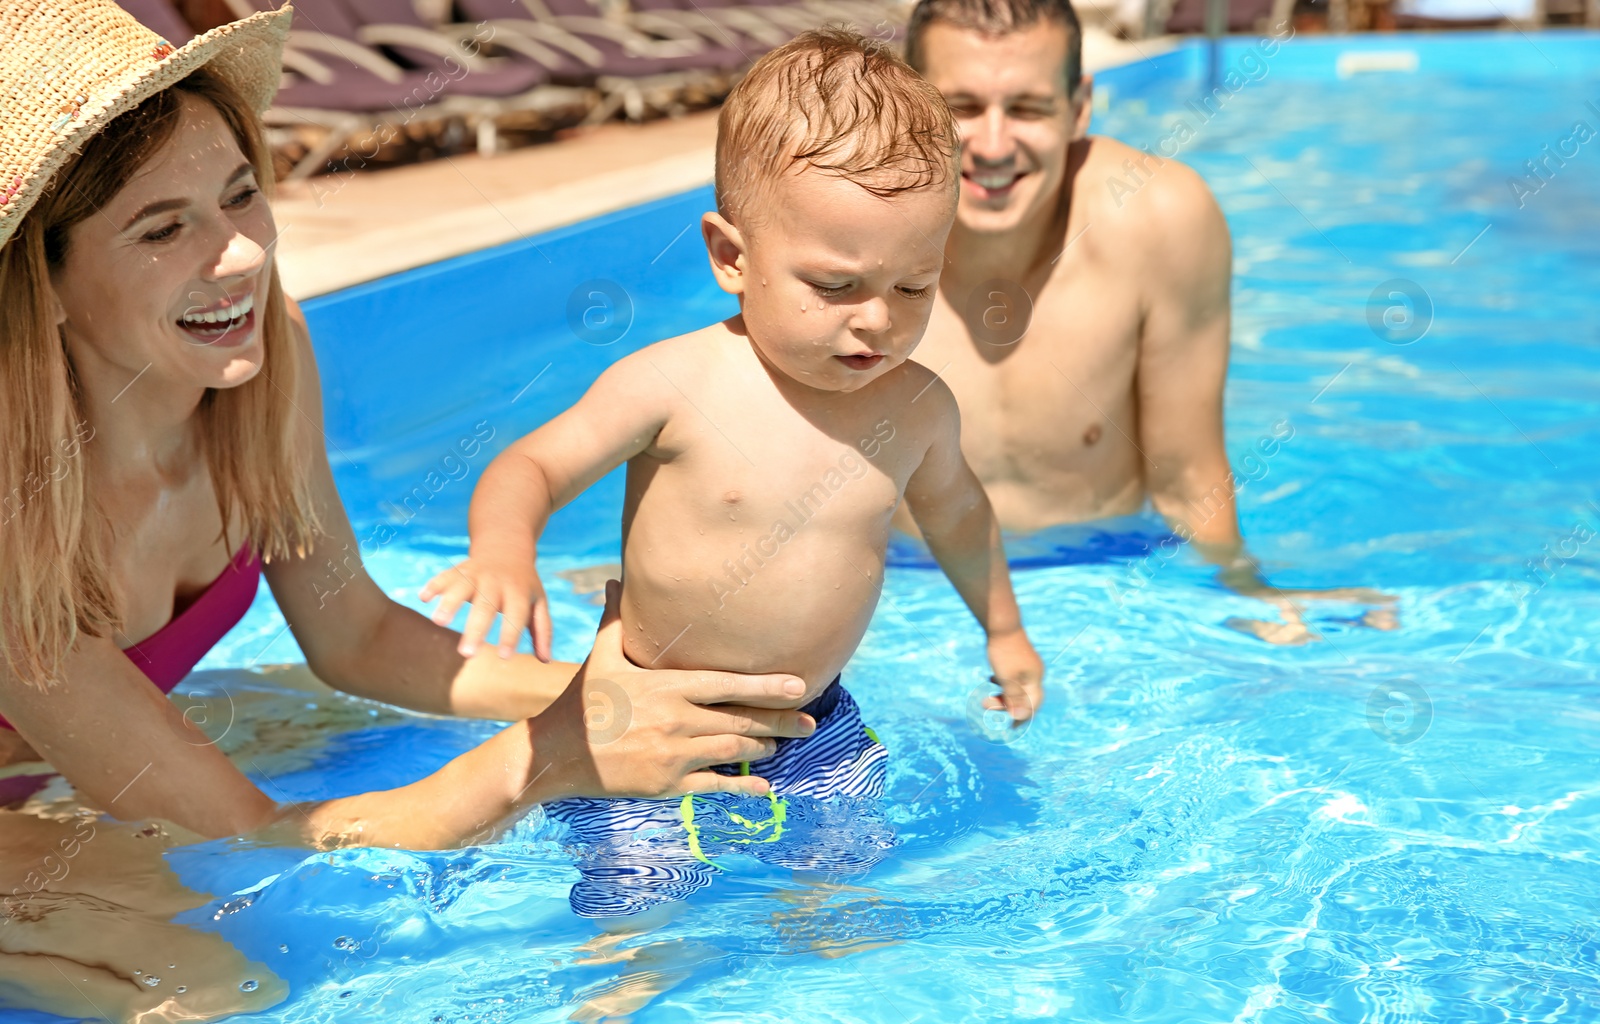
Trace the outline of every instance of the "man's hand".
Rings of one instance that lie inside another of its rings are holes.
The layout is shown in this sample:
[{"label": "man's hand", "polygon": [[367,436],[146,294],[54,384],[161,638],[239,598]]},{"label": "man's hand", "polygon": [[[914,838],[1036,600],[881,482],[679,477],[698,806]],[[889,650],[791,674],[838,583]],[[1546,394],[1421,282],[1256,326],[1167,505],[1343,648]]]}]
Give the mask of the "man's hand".
[{"label": "man's hand", "polygon": [[503,617],[499,635],[499,647],[502,658],[509,658],[514,654],[523,629],[531,625],[535,656],[547,663],[551,658],[552,627],[547,598],[532,561],[469,558],[438,574],[423,587],[419,596],[423,602],[443,598],[431,617],[436,624],[447,627],[465,601],[473,604],[458,647],[461,656],[471,658],[487,635],[497,616]]},{"label": "man's hand", "polygon": [[1278,608],[1283,623],[1237,617],[1225,621],[1226,626],[1275,645],[1294,646],[1321,639],[1305,622],[1297,601],[1324,600],[1369,605],[1368,609],[1357,619],[1349,620],[1350,624],[1382,631],[1392,631],[1399,628],[1397,597],[1366,587],[1299,588],[1278,588],[1265,579],[1256,562],[1241,550],[1234,559],[1219,571],[1217,580],[1230,590],[1242,596],[1258,598]]},{"label": "man's hand", "polygon": [[987,709],[1008,711],[1015,725],[1032,719],[1043,699],[1042,680],[1045,666],[1021,628],[1004,633],[991,634],[988,641],[988,656],[993,672],[992,681],[1001,688],[1001,694],[985,699],[983,706]]}]

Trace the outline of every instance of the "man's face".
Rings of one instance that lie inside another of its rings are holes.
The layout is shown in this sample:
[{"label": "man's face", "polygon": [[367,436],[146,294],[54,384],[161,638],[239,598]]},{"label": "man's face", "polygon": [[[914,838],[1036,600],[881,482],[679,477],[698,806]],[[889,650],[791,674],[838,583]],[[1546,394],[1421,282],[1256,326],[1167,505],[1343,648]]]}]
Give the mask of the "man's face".
[{"label": "man's face", "polygon": [[1072,97],[1068,94],[1064,73],[1068,42],[1067,27],[1047,20],[1017,31],[993,36],[935,21],[925,29],[922,48],[925,78],[940,90],[951,107],[961,132],[962,176],[958,221],[965,230],[987,233],[1007,232],[1049,213],[1060,192],[1070,143],[1083,137],[1088,128],[1090,87],[1087,76]]}]

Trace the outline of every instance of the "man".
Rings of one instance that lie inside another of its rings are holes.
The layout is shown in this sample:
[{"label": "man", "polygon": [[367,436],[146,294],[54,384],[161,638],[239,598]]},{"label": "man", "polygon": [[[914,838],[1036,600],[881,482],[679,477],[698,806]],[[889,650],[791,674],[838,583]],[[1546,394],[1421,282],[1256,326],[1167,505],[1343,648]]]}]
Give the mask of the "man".
[{"label": "man", "polygon": [[[1226,221],[1205,182],[1187,166],[1088,133],[1093,80],[1081,68],[1081,28],[1068,0],[920,0],[908,23],[907,58],[948,99],[962,132],[961,194],[936,308],[916,358],[940,374],[954,391],[963,414],[962,445],[1006,529],[1019,532],[1139,511],[1148,497],[1173,530],[1221,570],[1221,579],[1235,591],[1273,600],[1288,624],[1241,620],[1233,624],[1275,643],[1310,640],[1290,597],[1313,596],[1369,601],[1385,599],[1369,591],[1280,591],[1265,582],[1242,544],[1223,434],[1223,391],[1229,354],[1231,245]],[[1368,624],[1392,628],[1392,614],[1368,615]],[[915,529],[902,511],[898,526]]]}]

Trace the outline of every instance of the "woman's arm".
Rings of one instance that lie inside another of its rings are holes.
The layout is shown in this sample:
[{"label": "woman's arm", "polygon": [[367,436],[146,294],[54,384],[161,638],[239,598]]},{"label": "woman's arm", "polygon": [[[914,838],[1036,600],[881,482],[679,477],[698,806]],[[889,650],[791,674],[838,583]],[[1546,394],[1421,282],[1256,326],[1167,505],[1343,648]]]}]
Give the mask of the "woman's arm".
[{"label": "woman's arm", "polygon": [[365,572],[359,545],[338,494],[325,449],[320,382],[303,316],[291,301],[301,366],[305,368],[294,405],[316,428],[306,434],[313,475],[313,491],[323,531],[306,557],[275,560],[264,569],[273,593],[313,673],[330,686],[355,695],[429,713],[516,722],[539,713],[565,689],[577,667],[568,663],[545,663],[525,654],[506,660],[486,651],[466,660],[457,653],[458,634],[389,599]]},{"label": "woman's arm", "polygon": [[[45,690],[0,677],[0,713],[91,802],[120,819],[160,818],[208,838],[268,829],[267,835],[315,845],[378,845],[431,849],[482,840],[499,824],[541,800],[570,796],[662,796],[689,791],[738,791],[761,795],[768,787],[762,778],[721,776],[706,769],[717,764],[758,759],[772,752],[774,736],[809,736],[815,722],[793,710],[778,710],[801,699],[804,684],[789,676],[744,677],[714,672],[643,671],[633,668],[622,655],[616,585],[612,585],[594,652],[578,675],[544,715],[509,727],[426,778],[401,788],[284,807],[256,787],[105,638],[84,637],[66,657],[63,678]],[[751,706],[706,707],[738,701]]]}]

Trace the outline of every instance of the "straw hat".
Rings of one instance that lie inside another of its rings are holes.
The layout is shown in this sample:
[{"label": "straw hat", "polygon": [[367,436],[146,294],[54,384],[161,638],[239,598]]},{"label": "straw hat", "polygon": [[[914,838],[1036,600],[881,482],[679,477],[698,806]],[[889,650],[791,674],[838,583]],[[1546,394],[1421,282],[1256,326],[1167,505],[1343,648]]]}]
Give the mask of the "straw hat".
[{"label": "straw hat", "polygon": [[57,170],[113,119],[205,65],[230,83],[258,112],[268,108],[279,84],[281,52],[293,11],[287,6],[219,27],[176,48],[108,0],[0,0],[0,138],[0,246],[6,243]]}]

